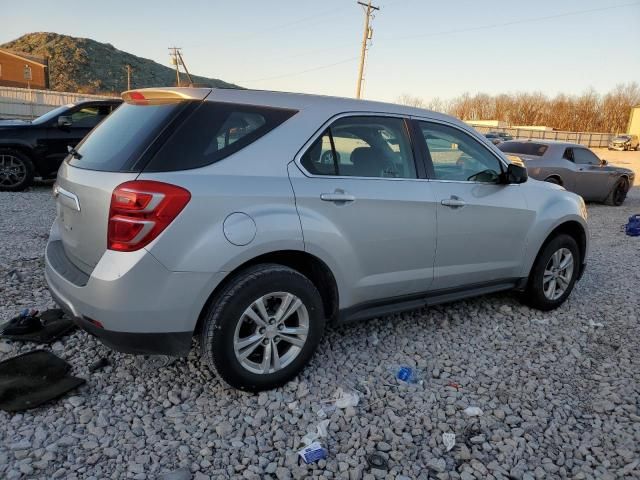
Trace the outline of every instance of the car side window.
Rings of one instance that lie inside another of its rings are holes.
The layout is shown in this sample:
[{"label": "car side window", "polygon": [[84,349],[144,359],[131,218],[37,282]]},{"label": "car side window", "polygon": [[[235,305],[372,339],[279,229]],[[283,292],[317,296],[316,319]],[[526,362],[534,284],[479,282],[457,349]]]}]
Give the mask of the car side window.
[{"label": "car side window", "polygon": [[599,165],[600,161],[598,157],[593,153],[589,150],[585,148],[574,148],[573,151],[574,160],[576,164]]},{"label": "car side window", "polygon": [[91,106],[82,108],[76,111],[71,114],[72,127],[85,128],[92,128],[98,124],[104,117],[104,115],[100,115],[100,108],[97,106]]},{"label": "car side window", "polygon": [[566,148],[564,153],[563,156],[564,159],[568,160],[573,162],[574,160],[573,153],[573,149],[570,148]]},{"label": "car side window", "polygon": [[488,183],[497,183],[503,171],[500,161],[484,146],[480,142],[458,129],[437,123],[425,122],[419,122],[421,131],[424,137],[434,168],[435,179],[439,180],[483,182]]},{"label": "car side window", "polygon": [[314,142],[301,159],[302,166],[311,174],[382,178],[417,178],[414,158],[404,120],[399,118],[367,116],[343,117],[335,122]]},{"label": "car side window", "polygon": [[220,150],[227,147],[243,137],[257,130],[266,124],[266,120],[264,116],[258,113],[248,112],[231,112],[221,127],[216,133],[217,146],[214,150]]}]

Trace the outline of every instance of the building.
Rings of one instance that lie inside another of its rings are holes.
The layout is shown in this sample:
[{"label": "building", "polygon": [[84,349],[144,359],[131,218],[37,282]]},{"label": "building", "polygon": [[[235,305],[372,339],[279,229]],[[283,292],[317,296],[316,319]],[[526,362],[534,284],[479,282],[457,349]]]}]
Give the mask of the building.
[{"label": "building", "polygon": [[47,59],[23,53],[0,49],[0,86],[40,89],[49,89],[49,71]]},{"label": "building", "polygon": [[628,134],[634,134],[640,136],[640,105],[631,108],[629,121],[627,131]]}]

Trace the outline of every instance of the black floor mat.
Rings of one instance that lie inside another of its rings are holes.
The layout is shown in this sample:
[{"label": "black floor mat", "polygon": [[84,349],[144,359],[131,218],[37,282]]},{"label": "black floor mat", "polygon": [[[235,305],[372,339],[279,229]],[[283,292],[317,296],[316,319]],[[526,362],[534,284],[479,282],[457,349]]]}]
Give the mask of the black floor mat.
[{"label": "black floor mat", "polygon": [[35,350],[0,362],[0,409],[10,412],[20,411],[36,407],[60,396],[85,383],[84,379],[79,378],[68,375],[71,366],[65,361],[50,352],[43,350]]},{"label": "black floor mat", "polygon": [[[30,333],[15,335],[0,333],[0,338],[8,339],[16,341],[26,341],[44,344],[50,344],[78,327],[73,322],[65,316],[63,311],[58,309],[53,309],[43,312],[40,316],[43,327]],[[4,325],[0,326],[1,333]]]}]

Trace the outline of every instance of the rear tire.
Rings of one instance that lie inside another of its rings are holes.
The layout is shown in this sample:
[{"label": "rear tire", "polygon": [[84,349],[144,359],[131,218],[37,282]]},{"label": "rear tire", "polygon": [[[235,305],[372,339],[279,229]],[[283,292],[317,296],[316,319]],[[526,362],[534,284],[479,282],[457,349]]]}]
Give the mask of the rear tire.
[{"label": "rear tire", "polygon": [[626,198],[629,188],[628,181],[624,178],[620,178],[616,183],[608,196],[605,201],[605,204],[613,206],[621,206],[624,202]]},{"label": "rear tire", "polygon": [[32,183],[34,175],[34,166],[29,156],[17,150],[9,148],[2,148],[0,151],[0,191],[21,191],[27,188]]},{"label": "rear tire", "polygon": [[201,351],[208,366],[217,372],[223,380],[233,387],[253,392],[279,387],[295,377],[310,360],[323,334],[325,322],[323,306],[319,292],[310,280],[295,270],[278,264],[263,264],[248,268],[235,276],[221,291],[206,312],[204,325],[200,337]]},{"label": "rear tire", "polygon": [[555,237],[542,248],[536,259],[531,271],[526,289],[521,300],[533,308],[545,311],[557,308],[565,301],[572,291],[582,264],[578,246],[574,238],[565,234],[560,234]]},{"label": "rear tire", "polygon": [[552,183],[558,185],[562,185],[562,182],[557,177],[553,177],[553,176],[545,179],[546,182]]}]

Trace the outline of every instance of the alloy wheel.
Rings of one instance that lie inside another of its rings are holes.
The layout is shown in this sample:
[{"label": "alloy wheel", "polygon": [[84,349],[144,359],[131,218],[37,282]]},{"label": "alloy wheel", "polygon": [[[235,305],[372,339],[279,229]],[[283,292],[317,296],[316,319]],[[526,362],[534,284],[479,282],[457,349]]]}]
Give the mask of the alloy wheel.
[{"label": "alloy wheel", "polygon": [[265,295],[254,301],[243,313],[236,326],[234,336],[234,350],[236,358],[245,370],[258,374],[271,374],[284,368],[292,362],[300,353],[306,342],[309,331],[309,316],[306,306],[297,296],[287,292],[274,292]]},{"label": "alloy wheel", "polygon": [[574,260],[572,252],[566,248],[562,248],[553,253],[545,268],[543,276],[543,289],[545,297],[550,300],[556,300],[562,296],[569,286],[573,275],[574,265]]},{"label": "alloy wheel", "polygon": [[27,169],[24,163],[18,158],[9,154],[0,154],[0,185],[6,187],[13,187],[18,185],[25,181],[27,174]]}]

